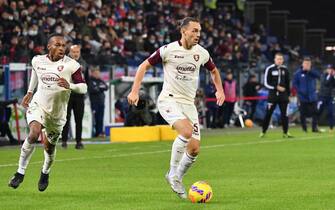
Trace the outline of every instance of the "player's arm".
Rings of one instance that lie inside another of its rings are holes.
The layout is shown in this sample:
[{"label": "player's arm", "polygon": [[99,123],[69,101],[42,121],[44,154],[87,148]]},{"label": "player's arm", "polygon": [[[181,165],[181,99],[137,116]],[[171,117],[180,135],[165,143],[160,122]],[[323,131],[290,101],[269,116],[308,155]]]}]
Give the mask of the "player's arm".
[{"label": "player's arm", "polygon": [[276,87],[272,84],[271,79],[272,75],[271,77],[271,66],[270,66],[265,69],[264,80],[264,85],[267,89],[272,90],[276,89],[274,88]]},{"label": "player's arm", "polygon": [[141,86],[142,81],[147,70],[152,67],[152,66],[148,60],[147,58],[139,67],[136,73],[133,85],[131,91],[128,96],[128,103],[131,105],[137,105],[139,98],[139,90]]},{"label": "player's arm", "polygon": [[217,103],[220,107],[222,105],[225,99],[225,97],[223,89],[222,82],[219,70],[216,67],[210,71],[212,79],[216,89],[216,93],[215,94],[217,99]]},{"label": "player's arm", "polygon": [[21,105],[25,108],[27,108],[28,107],[32,97],[35,89],[38,83],[38,79],[36,71],[33,69],[32,68],[30,81],[29,85],[28,90],[21,103]]},{"label": "player's arm", "polygon": [[107,91],[108,89],[108,85],[102,80],[100,80],[99,87],[100,90],[103,91]]},{"label": "player's arm", "polygon": [[81,71],[81,68],[78,69],[78,70],[73,73],[71,77],[73,82],[69,83],[65,78],[61,78],[59,79],[57,84],[61,87],[63,87],[70,90],[80,94],[85,94],[87,91],[87,86],[84,79],[83,79]]},{"label": "player's arm", "polygon": [[140,64],[140,65],[136,73],[133,85],[131,91],[128,96],[127,98],[130,105],[137,105],[137,104],[139,100],[139,90],[141,86],[142,81],[147,70],[152,67],[152,66],[162,62],[162,58],[166,48],[167,48],[166,44],[165,46],[163,46],[154,52],[150,57]]}]

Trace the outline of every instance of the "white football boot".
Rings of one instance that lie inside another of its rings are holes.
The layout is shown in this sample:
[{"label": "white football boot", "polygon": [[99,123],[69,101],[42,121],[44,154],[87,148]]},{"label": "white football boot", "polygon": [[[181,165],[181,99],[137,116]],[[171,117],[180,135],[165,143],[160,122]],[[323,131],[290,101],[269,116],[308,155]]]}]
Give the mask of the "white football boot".
[{"label": "white football boot", "polygon": [[187,194],[184,186],[181,179],[179,179],[176,175],[174,176],[169,176],[169,172],[167,172],[167,174],[165,176],[166,181],[167,181],[171,188],[173,192],[175,192],[179,197],[183,199],[187,199]]}]

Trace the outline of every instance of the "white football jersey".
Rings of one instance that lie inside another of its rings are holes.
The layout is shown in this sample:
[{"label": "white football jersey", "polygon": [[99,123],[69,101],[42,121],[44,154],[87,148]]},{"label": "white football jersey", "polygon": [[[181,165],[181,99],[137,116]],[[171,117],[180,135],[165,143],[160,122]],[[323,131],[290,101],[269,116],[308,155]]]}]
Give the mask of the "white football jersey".
[{"label": "white football jersey", "polygon": [[163,88],[160,94],[159,98],[167,97],[171,97],[182,103],[194,104],[194,100],[198,86],[199,72],[201,65],[205,66],[209,71],[214,70],[215,66],[210,57],[208,51],[198,44],[194,46],[190,49],[186,49],[182,46],[180,41],[176,41],[169,44],[165,45],[161,47],[148,58],[148,62],[152,65],[154,65],[161,62],[163,64],[164,74],[164,79]]},{"label": "white football jersey", "polygon": [[48,114],[54,119],[66,119],[68,101],[70,96],[71,90],[61,87],[57,85],[59,78],[64,78],[70,83],[74,83],[73,76],[79,73],[81,78],[80,64],[72,58],[65,56],[61,59],[55,62],[51,61],[47,55],[37,55],[32,60],[32,68],[33,66],[32,74],[36,74],[38,81],[38,85],[37,90],[33,96],[31,103],[36,103]]}]

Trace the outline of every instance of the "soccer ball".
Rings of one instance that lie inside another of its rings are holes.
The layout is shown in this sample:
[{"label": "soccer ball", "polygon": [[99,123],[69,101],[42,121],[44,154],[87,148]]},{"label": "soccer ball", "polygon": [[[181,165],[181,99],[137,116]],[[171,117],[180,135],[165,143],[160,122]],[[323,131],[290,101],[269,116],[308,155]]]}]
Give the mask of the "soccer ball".
[{"label": "soccer ball", "polygon": [[249,119],[246,119],[244,123],[246,127],[250,128],[253,127],[253,121]]},{"label": "soccer ball", "polygon": [[189,190],[189,192],[188,196],[192,203],[205,203],[210,201],[212,197],[213,194],[211,186],[206,182],[204,181],[198,181],[193,184]]}]

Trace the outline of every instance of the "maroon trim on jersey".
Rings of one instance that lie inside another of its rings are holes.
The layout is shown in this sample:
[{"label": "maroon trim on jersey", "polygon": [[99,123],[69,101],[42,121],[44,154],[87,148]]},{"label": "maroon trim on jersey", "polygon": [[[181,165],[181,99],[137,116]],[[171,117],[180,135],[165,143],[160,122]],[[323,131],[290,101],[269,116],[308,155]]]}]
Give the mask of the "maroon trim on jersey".
[{"label": "maroon trim on jersey", "polygon": [[212,71],[215,67],[216,69],[216,67],[211,58],[209,58],[209,59],[204,65],[204,66],[207,70]]},{"label": "maroon trim on jersey", "polygon": [[160,55],[160,49],[158,49],[147,59],[150,64],[151,65],[155,65],[162,62],[162,59]]},{"label": "maroon trim on jersey", "polygon": [[80,68],[72,74],[72,79],[75,85],[76,84],[81,83],[85,83],[85,81],[83,77],[82,76],[81,68]]}]

